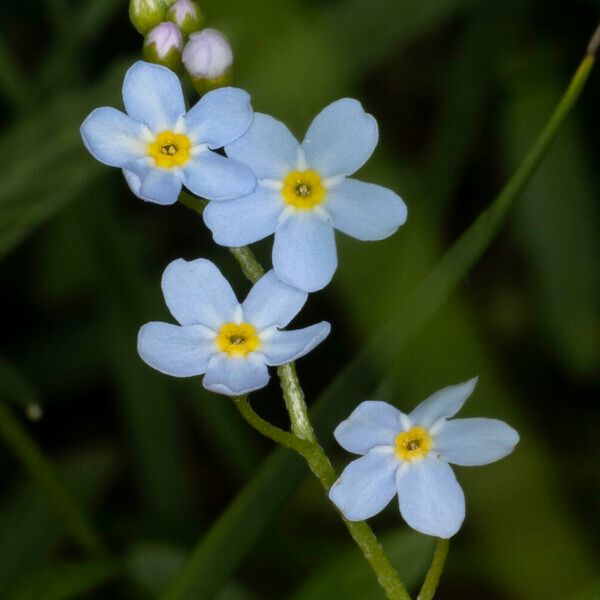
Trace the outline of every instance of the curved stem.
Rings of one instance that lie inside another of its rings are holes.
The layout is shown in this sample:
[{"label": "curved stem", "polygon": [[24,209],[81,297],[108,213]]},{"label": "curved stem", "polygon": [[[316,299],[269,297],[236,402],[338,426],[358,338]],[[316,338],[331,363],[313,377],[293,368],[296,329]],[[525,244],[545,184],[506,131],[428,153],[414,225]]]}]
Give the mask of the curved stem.
[{"label": "curved stem", "polygon": [[309,418],[307,406],[304,399],[304,394],[298,379],[294,362],[278,366],[277,370],[287,410],[290,416],[291,426],[293,433],[300,438],[316,443],[317,442],[312,425]]},{"label": "curved stem", "polygon": [[93,556],[105,556],[106,550],[103,541],[86,518],[75,500],[64,486],[50,461],[44,455],[6,405],[0,401],[0,435],[15,454],[29,473],[52,502],[63,520],[73,539],[83,551]]},{"label": "curved stem", "polygon": [[449,548],[449,539],[438,539],[431,564],[426,576],[417,600],[432,600],[434,596],[443,571]]}]

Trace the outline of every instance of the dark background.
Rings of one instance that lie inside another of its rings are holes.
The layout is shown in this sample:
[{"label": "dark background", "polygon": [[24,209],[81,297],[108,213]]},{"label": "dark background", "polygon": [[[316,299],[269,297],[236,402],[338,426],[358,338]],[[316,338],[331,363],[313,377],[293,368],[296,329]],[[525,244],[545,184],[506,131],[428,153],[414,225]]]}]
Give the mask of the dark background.
[{"label": "dark background", "polygon": [[[201,218],[181,205],[166,208],[144,203],[131,195],[118,171],[96,163],[84,149],[77,130],[82,120],[97,105],[121,106],[120,87],[125,68],[140,56],[142,39],[129,23],[125,0],[26,1],[0,3],[0,276],[2,300],[0,394],[53,463],[103,535],[119,565],[85,557],[70,539],[52,504],[4,443],[0,455],[0,598],[155,598],[210,527],[261,468],[273,445],[243,424],[228,399],[205,392],[198,379],[175,381],[143,365],[135,350],[136,330],[147,320],[170,320],[158,287],[162,270],[173,258],[209,257],[224,271],[242,298],[249,288],[229,252],[213,244]],[[331,286],[310,298],[297,323],[331,320],[334,333],[297,366],[310,404],[396,310],[456,238],[491,201],[537,137],[580,60],[600,15],[599,1],[381,0],[229,0],[204,0],[209,25],[225,31],[235,50],[235,84],[252,92],[254,108],[284,120],[300,138],[315,113],[343,95],[359,98],[380,123],[380,145],[359,178],[391,187],[403,196],[409,208],[409,221],[394,237],[368,245],[338,235],[340,267]],[[502,418],[518,428],[522,439],[515,453],[500,463],[478,469],[457,469],[467,497],[467,520],[454,541],[438,597],[442,599],[538,600],[597,598],[600,500],[598,381],[600,358],[600,193],[600,74],[596,72],[557,141],[490,248],[441,311],[397,354],[382,343],[380,353],[395,367],[369,394],[408,410],[438,388],[480,374],[479,385],[463,414]],[[285,456],[278,475],[264,485],[260,500],[209,556],[203,589],[191,598],[248,599],[378,599],[382,595],[322,492],[300,464]],[[418,585],[430,559],[432,540],[408,531],[394,504],[371,522],[412,590]],[[276,380],[252,397],[255,410],[280,425],[287,424]],[[334,401],[342,419],[362,398],[340,397]],[[341,468],[351,457],[333,448],[335,464]],[[270,239],[255,248],[268,265]],[[43,408],[42,419],[27,418],[36,402]],[[333,449],[330,427],[320,438]]]}]

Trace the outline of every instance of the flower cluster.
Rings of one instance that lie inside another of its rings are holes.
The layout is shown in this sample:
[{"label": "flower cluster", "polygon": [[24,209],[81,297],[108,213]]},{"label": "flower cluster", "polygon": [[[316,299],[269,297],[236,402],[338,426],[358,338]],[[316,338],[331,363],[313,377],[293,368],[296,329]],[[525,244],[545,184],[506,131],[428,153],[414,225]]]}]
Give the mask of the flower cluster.
[{"label": "flower cluster", "polygon": [[[208,92],[187,112],[179,78],[165,66],[139,61],[128,70],[122,87],[126,114],[112,107],[97,108],[85,119],[80,132],[90,153],[102,163],[122,169],[128,185],[137,197],[163,206],[176,203],[183,188],[208,201],[202,217],[218,245],[240,247],[273,235],[272,269],[258,281],[241,304],[217,267],[206,259],[173,261],[163,273],[162,288],[167,306],[179,325],[152,321],[139,331],[138,348],[142,360],[159,371],[177,377],[203,376],[203,387],[226,396],[240,396],[267,386],[269,379],[268,367],[291,362],[307,354],[327,337],[331,327],[326,321],[299,330],[284,330],[305,304],[309,293],[325,288],[338,268],[334,229],[360,240],[380,240],[393,235],[408,217],[403,199],[391,190],[350,177],[370,158],[378,142],[378,125],[356,100],[345,98],[332,103],[317,115],[300,144],[284,124],[269,116],[253,112],[247,92],[226,86]],[[519,439],[516,432],[502,422],[485,419],[450,420],[474,389],[475,380],[437,392],[408,415],[383,402],[364,401],[335,431],[336,438],[345,449],[363,456],[349,464],[330,492],[331,499],[349,520],[367,519],[383,509],[398,492],[402,516],[416,530],[447,538],[457,531],[464,517],[464,496],[448,463],[463,465],[487,464],[508,454]],[[216,31],[208,30],[191,35],[182,59],[190,71],[202,71],[205,77],[219,77],[213,61],[231,65],[231,54]],[[166,38],[190,33],[193,3],[189,0],[178,0],[167,8],[170,20],[151,27],[146,40],[165,58],[170,50]],[[145,7],[146,27],[153,6],[162,20],[167,6],[160,0],[135,0],[134,4]]]}]

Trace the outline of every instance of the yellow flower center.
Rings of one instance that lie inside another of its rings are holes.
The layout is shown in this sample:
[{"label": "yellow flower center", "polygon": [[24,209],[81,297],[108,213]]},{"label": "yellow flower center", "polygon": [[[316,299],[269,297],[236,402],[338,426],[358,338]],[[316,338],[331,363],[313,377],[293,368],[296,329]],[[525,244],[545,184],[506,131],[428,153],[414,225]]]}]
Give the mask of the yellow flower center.
[{"label": "yellow flower center", "polygon": [[291,171],[286,177],[283,183],[282,196],[287,203],[299,210],[308,210],[313,208],[324,200],[326,193],[324,186],[322,185],[320,176],[315,170],[307,170],[305,171]]},{"label": "yellow flower center", "polygon": [[260,340],[255,329],[251,324],[245,323],[238,324],[232,323],[226,323],[220,329],[216,339],[217,344],[220,350],[227,353],[232,356],[246,356],[253,351],[260,347]]},{"label": "yellow flower center", "polygon": [[169,169],[170,168],[184,165],[190,159],[190,153],[191,143],[188,137],[183,134],[177,134],[170,131],[162,131],[148,147],[148,153],[154,160],[157,167]]},{"label": "yellow flower center", "polygon": [[424,458],[433,447],[433,440],[425,428],[421,426],[413,426],[410,430],[398,434],[395,439],[395,449],[396,455],[399,459],[411,461],[418,460]]}]

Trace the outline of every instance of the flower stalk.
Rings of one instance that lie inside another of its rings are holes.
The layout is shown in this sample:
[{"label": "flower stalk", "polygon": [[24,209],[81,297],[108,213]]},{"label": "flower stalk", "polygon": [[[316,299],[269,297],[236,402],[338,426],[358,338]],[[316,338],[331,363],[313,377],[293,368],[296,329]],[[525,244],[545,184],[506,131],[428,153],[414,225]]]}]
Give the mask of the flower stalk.
[{"label": "flower stalk", "polygon": [[419,594],[417,600],[431,600],[433,599],[443,571],[449,548],[449,539],[438,539],[434,552],[433,559]]}]

